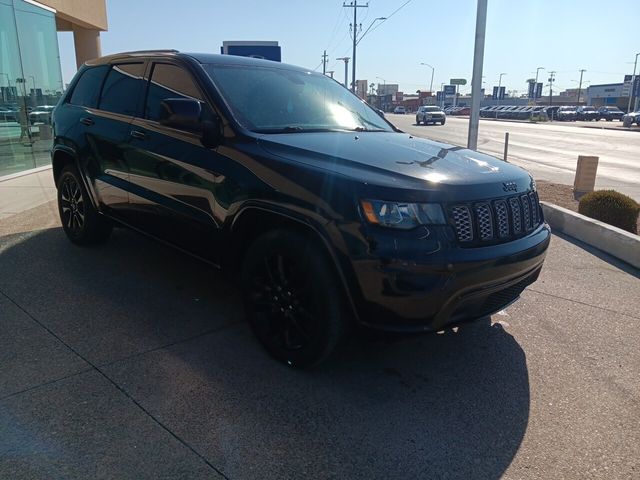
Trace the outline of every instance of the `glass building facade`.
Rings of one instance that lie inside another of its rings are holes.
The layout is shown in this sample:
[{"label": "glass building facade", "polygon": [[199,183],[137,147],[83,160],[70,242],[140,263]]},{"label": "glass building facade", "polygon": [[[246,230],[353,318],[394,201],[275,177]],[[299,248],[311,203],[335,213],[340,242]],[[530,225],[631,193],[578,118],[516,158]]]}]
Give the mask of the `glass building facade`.
[{"label": "glass building facade", "polygon": [[0,177],[49,164],[52,143],[51,112],[63,92],[63,85],[58,46],[55,13],[23,0],[0,0]]}]

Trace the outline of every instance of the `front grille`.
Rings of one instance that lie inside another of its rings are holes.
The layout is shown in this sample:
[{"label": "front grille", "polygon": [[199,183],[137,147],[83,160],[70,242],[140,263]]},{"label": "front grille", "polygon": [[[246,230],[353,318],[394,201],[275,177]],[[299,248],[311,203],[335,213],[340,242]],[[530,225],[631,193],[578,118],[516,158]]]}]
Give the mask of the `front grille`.
[{"label": "front grille", "polygon": [[458,241],[465,246],[475,246],[506,242],[522,236],[536,228],[542,221],[538,197],[534,190],[528,193],[494,200],[489,200],[468,204],[451,206],[448,210],[450,222],[455,230]]}]

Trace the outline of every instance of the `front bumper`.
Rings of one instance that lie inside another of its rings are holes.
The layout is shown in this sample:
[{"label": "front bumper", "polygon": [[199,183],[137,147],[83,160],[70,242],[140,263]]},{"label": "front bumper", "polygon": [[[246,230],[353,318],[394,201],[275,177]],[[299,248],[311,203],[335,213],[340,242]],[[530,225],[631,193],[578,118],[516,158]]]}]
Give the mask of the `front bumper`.
[{"label": "front bumper", "polygon": [[[495,313],[516,300],[521,292],[538,278],[550,240],[550,228],[544,223],[526,237],[499,245],[469,248],[444,248],[419,255],[412,255],[414,260],[399,258],[393,259],[383,255],[375,259],[355,261],[354,266],[362,295],[358,307],[358,317],[362,324],[379,329],[404,332],[437,331],[445,327]],[[382,244],[386,240],[378,238],[377,243]]]},{"label": "front bumper", "polygon": [[445,116],[441,115],[439,116],[423,116],[422,119],[423,122],[436,122],[434,123],[440,122],[446,118]]}]

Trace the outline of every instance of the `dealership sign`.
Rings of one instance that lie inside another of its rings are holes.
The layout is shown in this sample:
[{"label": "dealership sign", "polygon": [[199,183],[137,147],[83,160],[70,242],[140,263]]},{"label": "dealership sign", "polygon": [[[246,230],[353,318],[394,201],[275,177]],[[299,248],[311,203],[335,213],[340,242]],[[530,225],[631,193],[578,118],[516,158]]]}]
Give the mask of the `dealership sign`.
[{"label": "dealership sign", "polygon": [[455,95],[456,93],[456,86],[454,85],[445,85],[444,88],[444,94],[447,95]]}]

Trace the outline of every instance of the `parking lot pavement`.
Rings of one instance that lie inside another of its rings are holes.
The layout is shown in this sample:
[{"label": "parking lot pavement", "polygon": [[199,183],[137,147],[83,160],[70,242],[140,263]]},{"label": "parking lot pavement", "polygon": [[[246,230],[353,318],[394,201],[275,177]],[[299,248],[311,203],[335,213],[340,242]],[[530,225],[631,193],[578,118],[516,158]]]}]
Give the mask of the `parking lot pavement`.
[{"label": "parking lot pavement", "polygon": [[302,478],[617,479],[637,478],[640,471],[640,425],[638,417],[640,355],[639,272],[555,235],[540,280],[524,292],[521,300],[498,315],[440,334],[401,337],[376,335],[352,336],[335,357],[312,372],[295,371],[270,359],[254,341],[243,317],[237,291],[230,279],[205,265],[127,230],[117,229],[109,243],[95,249],[72,246],[50,215],[54,208],[48,204],[0,222],[0,316],[0,478],[203,478],[260,479]]}]

